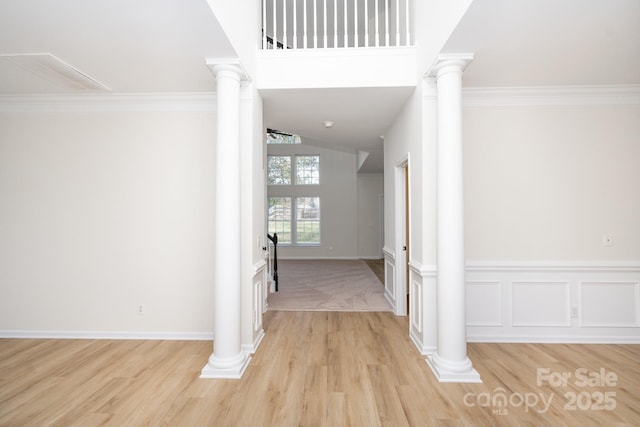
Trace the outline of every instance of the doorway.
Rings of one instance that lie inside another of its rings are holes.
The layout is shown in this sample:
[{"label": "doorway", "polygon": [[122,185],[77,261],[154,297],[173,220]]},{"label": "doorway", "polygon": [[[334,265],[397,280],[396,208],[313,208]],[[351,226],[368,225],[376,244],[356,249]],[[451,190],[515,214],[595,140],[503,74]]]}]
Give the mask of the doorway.
[{"label": "doorway", "polygon": [[395,265],[396,277],[395,277],[394,308],[395,314],[399,316],[405,316],[408,314],[409,300],[409,279],[410,275],[409,271],[410,251],[410,192],[409,157],[408,156],[400,162],[396,164],[395,173],[395,233],[396,237],[395,248],[396,260]]}]

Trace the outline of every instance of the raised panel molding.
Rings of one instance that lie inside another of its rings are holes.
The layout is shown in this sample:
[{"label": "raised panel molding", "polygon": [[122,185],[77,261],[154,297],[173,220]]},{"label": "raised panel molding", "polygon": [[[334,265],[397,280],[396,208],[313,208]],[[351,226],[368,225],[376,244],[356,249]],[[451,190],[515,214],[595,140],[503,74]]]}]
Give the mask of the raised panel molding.
[{"label": "raised panel molding", "polygon": [[[472,342],[640,343],[640,262],[595,261],[547,262],[469,261],[466,266],[467,318],[467,340]],[[471,303],[481,301],[482,307],[474,307]],[[497,309],[502,323],[498,324]]]},{"label": "raised panel molding", "polygon": [[503,325],[502,294],[502,284],[498,281],[489,281],[485,282],[466,282],[466,302],[467,326],[495,326],[499,327]]},{"label": "raised panel molding", "polygon": [[413,330],[419,334],[423,333],[422,332],[422,323],[423,309],[422,304],[423,298],[422,285],[421,281],[413,279],[411,280],[410,299],[410,308],[409,313],[412,331]]},{"label": "raised panel molding", "polygon": [[579,291],[581,307],[580,314],[580,325],[584,327],[640,327],[640,282],[599,282],[579,282]]},{"label": "raised panel molding", "polygon": [[570,293],[569,282],[543,281],[524,282],[520,281],[511,283],[511,290],[512,326],[530,326],[563,327],[570,326]]},{"label": "raised panel molding", "polygon": [[396,292],[395,273],[395,254],[391,251],[386,248],[383,248],[385,267],[384,271],[385,277],[384,285],[385,287],[385,297],[392,307],[395,307]]}]

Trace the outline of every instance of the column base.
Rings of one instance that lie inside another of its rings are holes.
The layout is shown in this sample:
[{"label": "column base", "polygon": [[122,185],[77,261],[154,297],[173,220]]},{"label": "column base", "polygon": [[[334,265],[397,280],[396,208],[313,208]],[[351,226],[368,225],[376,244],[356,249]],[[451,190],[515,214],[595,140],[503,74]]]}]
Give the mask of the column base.
[{"label": "column base", "polygon": [[237,357],[223,359],[217,358],[214,353],[211,355],[207,364],[201,371],[200,378],[217,379],[240,379],[251,361],[251,356],[245,352],[240,352]]},{"label": "column base", "polygon": [[449,361],[441,358],[437,353],[433,353],[426,358],[426,361],[439,382],[475,383],[482,383],[479,373],[473,368],[471,361],[467,358],[462,362]]}]

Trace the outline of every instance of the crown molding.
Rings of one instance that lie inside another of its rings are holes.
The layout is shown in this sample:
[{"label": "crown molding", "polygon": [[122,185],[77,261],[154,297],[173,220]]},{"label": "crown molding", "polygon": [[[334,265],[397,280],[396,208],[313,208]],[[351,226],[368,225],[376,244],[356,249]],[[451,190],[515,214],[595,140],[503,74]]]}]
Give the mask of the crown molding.
[{"label": "crown molding", "polygon": [[521,106],[525,107],[530,106],[635,106],[640,105],[640,85],[606,85],[602,86],[551,86],[529,87],[489,87],[485,88],[475,87],[463,88],[462,94],[464,107],[499,107],[503,106],[514,107]]},{"label": "crown molding", "polygon": [[216,112],[216,94],[212,92],[200,92],[196,93],[122,93],[71,95],[0,95],[0,113],[68,113],[91,112]]}]

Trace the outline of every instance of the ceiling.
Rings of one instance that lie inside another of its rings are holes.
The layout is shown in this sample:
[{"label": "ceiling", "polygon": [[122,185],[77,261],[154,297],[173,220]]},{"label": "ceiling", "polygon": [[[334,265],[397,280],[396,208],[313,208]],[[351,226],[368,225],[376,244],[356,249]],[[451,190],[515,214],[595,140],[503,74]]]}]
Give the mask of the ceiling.
[{"label": "ceiling", "polygon": [[640,0],[475,0],[443,48],[442,53],[474,52],[474,59],[467,68],[464,75],[464,86],[474,87],[554,86],[575,85],[619,85],[640,84]]},{"label": "ceiling", "polygon": [[[215,81],[203,59],[237,56],[206,0],[2,0],[0,7],[0,94],[72,94],[81,91],[127,93],[204,92],[215,90]],[[640,84],[640,0],[474,0],[463,18],[442,49],[443,53],[473,52],[475,57],[464,74],[464,87],[554,86],[567,85],[619,85]],[[264,92],[265,126],[306,135],[314,143],[352,150],[360,149],[372,153],[362,172],[382,171],[382,135],[386,132],[413,89],[404,88],[359,88]],[[90,89],[73,88],[58,80],[29,72],[4,55],[28,54],[48,52],[98,83]],[[329,130],[322,123],[328,120],[335,123]]]},{"label": "ceiling", "polygon": [[[297,134],[305,137],[305,143],[346,150],[353,152],[359,150],[369,153],[368,158],[359,171],[363,173],[374,173],[383,171],[383,141],[382,137],[414,89],[413,87],[384,87],[380,88],[354,88],[283,90],[272,90],[262,91],[264,103],[264,120],[267,127]],[[333,123],[332,127],[324,127],[325,120]]]},{"label": "ceiling", "polygon": [[[0,7],[0,55],[49,53],[107,88],[101,91],[124,92],[179,92],[212,91],[215,86],[214,78],[204,62],[204,57],[236,57],[235,53],[205,0],[54,0],[2,0]],[[4,56],[0,56],[0,94],[45,94],[76,93],[81,90],[64,84],[53,75],[31,73]]]}]

